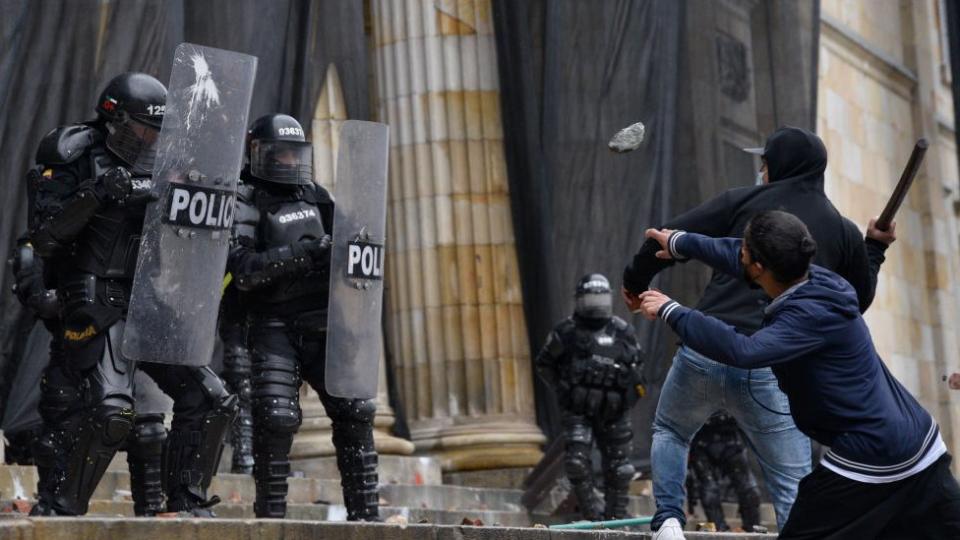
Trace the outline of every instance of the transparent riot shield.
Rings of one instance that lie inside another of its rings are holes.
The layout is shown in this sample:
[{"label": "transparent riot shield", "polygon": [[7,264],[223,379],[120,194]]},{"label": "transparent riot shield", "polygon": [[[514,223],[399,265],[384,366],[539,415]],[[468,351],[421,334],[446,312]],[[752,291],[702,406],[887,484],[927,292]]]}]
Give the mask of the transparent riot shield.
[{"label": "transparent riot shield", "polygon": [[335,211],[331,260],[330,293],[325,368],[325,384],[327,392],[337,397],[366,399],[375,397],[377,392],[379,363],[383,344],[381,317],[383,290],[384,247],[389,129],[386,125],[372,122],[348,121],[341,127],[335,191]]},{"label": "transparent riot shield", "polygon": [[121,352],[135,361],[197,366],[209,364],[213,350],[219,304],[235,204],[236,188],[242,161],[250,101],[253,90],[257,59],[248,55],[184,43],[176,49],[153,175],[158,200],[148,204]]}]

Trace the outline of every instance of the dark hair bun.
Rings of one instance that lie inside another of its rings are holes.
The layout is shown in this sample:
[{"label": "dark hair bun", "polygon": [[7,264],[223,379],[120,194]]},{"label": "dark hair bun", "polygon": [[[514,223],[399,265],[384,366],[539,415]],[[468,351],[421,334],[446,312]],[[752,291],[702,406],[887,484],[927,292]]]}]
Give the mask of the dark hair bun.
[{"label": "dark hair bun", "polygon": [[799,249],[800,253],[804,256],[808,257],[812,257],[816,253],[817,249],[817,244],[810,236],[806,236],[801,239]]}]

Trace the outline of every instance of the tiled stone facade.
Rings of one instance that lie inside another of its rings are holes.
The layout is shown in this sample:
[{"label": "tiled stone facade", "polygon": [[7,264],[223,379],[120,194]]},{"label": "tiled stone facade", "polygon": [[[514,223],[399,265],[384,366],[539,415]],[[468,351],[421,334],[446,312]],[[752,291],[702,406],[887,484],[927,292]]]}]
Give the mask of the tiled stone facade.
[{"label": "tiled stone facade", "polygon": [[899,240],[889,251],[880,276],[876,299],[866,317],[879,352],[891,370],[937,418],[950,449],[956,453],[960,440],[960,393],[949,391],[940,376],[960,369],[960,344],[957,331],[960,286],[957,214],[954,203],[960,199],[948,60],[943,57],[946,36],[941,30],[942,5],[939,0],[823,0],[819,67],[817,127],[827,146],[829,159],[826,187],[829,196],[843,213],[864,228],[869,218],[879,214],[901,173],[917,138],[925,136],[931,144],[922,170],[897,219]]}]

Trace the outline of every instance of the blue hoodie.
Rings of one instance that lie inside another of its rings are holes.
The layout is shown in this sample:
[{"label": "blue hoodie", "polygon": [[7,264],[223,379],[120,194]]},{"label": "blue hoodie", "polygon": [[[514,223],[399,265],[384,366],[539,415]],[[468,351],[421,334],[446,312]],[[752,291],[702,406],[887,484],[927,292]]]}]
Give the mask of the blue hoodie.
[{"label": "blue hoodie", "polygon": [[[732,326],[672,301],[660,308],[659,316],[671,325],[687,346],[716,361],[744,369],[771,367],[790,403],[791,414],[799,430],[830,449],[820,463],[840,475],[859,482],[880,483],[896,481],[922,471],[947,451],[935,420],[891,374],[877,354],[868,329],[860,314],[857,296],[851,285],[837,274],[812,264],[807,279],[781,294],[765,309],[762,329],[751,336],[740,334]],[[694,258],[732,276],[742,276],[740,257],[741,239],[712,239],[698,234],[677,232],[670,237],[669,247],[674,258]]]}]

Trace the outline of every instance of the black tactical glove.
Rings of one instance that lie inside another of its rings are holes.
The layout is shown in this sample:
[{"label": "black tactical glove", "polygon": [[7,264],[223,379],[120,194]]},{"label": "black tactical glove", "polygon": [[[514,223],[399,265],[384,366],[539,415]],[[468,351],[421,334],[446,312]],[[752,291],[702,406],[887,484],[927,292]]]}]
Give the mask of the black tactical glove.
[{"label": "black tactical glove", "polygon": [[330,258],[331,236],[325,235],[318,239],[306,241],[301,243],[307,254],[317,266],[322,266],[329,265]]},{"label": "black tactical glove", "polygon": [[107,198],[122,203],[129,197],[132,192],[132,175],[126,168],[118,166],[111,169],[104,173],[101,179],[103,190]]}]

